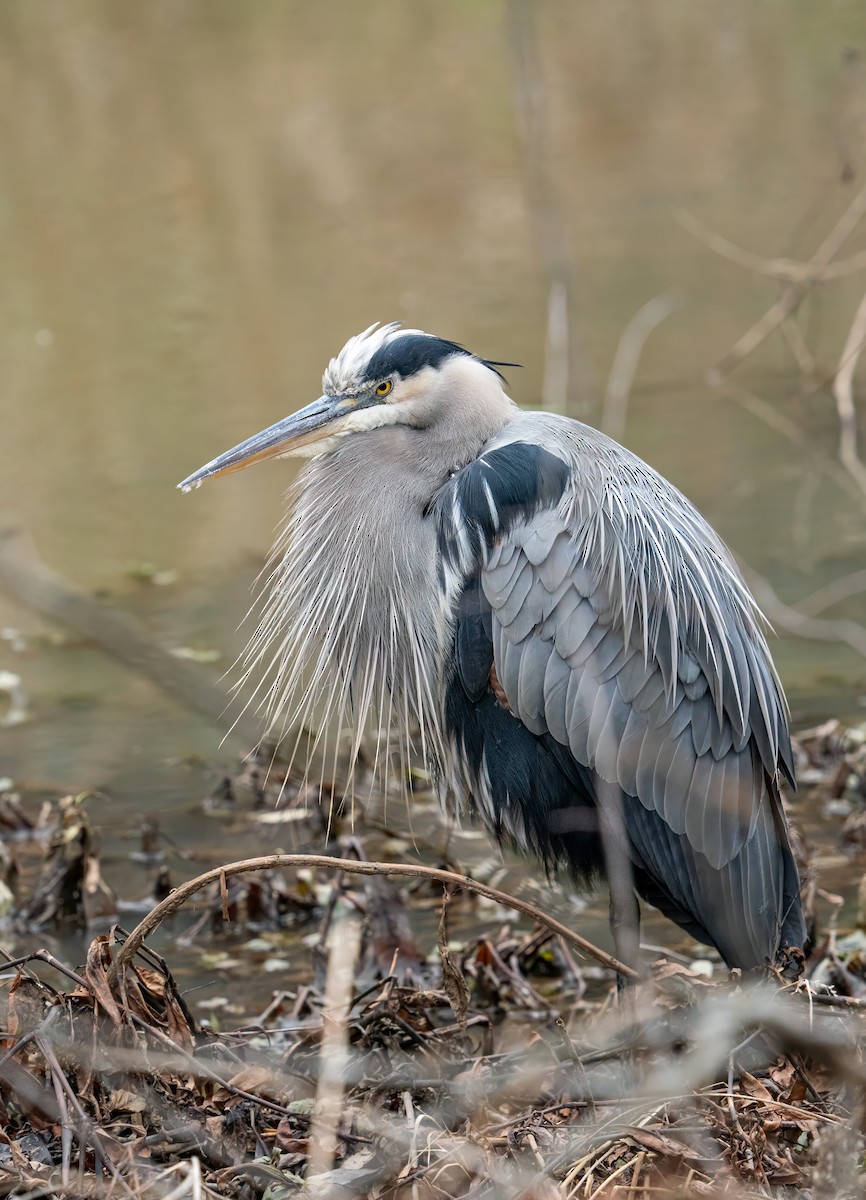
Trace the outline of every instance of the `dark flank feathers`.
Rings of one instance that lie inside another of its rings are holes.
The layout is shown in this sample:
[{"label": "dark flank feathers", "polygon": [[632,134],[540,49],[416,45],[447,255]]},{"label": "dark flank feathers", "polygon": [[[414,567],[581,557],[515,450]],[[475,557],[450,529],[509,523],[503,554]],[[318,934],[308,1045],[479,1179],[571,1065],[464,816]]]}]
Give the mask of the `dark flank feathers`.
[{"label": "dark flank feathers", "polygon": [[[479,810],[493,831],[583,879],[604,873],[598,818],[600,804],[619,803],[636,892],[697,939],[715,946],[729,965],[750,969],[780,958],[786,946],[802,947],[804,935],[797,874],[787,837],[775,772],[791,770],[786,727],[774,758],[755,703],[748,724],[711,699],[701,645],[683,642],[675,688],[666,687],[661,662],[644,649],[637,630],[627,634],[612,614],[603,588],[576,546],[576,531],[559,509],[568,480],[567,464],[538,445],[519,441],[489,450],[451,478],[437,498],[440,557],[464,579],[455,617],[453,669],[445,699],[446,732],[457,746]],[[746,633],[731,619],[723,632],[744,683],[765,667]],[[493,663],[507,706],[498,703],[490,681]]]},{"label": "dark flank feathers", "polygon": [[[482,813],[498,839],[515,842],[536,854],[549,870],[563,861],[578,882],[588,883],[601,874],[602,852],[589,771],[574,762],[550,735],[535,736],[495,699],[489,684],[494,652],[489,632],[492,614],[481,588],[478,574],[468,580],[460,598],[456,632],[456,672],[445,696],[445,730],[462,750],[471,776],[478,779],[487,761],[491,811]],[[476,802],[481,809],[484,801],[476,791]]]},{"label": "dark flank feathers", "polygon": [[[505,536],[515,521],[529,518],[541,509],[555,507],[563,496],[568,480],[568,468],[562,460],[538,445],[518,442],[488,451],[455,475],[437,499],[441,512],[443,504],[455,503],[464,515],[473,555],[479,556],[483,547],[490,549],[497,536]],[[445,522],[440,522],[440,551],[447,562],[456,563],[459,549]]]}]

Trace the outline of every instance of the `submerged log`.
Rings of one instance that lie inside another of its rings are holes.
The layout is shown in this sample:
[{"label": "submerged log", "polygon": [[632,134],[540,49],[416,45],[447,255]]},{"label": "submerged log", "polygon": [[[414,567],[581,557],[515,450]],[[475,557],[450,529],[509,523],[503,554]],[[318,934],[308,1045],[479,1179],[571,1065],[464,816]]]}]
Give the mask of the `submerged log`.
[{"label": "submerged log", "polygon": [[245,713],[235,716],[228,714],[226,695],[196,664],[176,657],[153,639],[134,617],[93,598],[75,588],[42,561],[29,534],[19,526],[0,529],[0,587],[23,604],[103,649],[125,665],[154,683],[186,708],[196,712],[226,731],[226,740],[245,754],[257,746],[261,736],[260,723]]}]

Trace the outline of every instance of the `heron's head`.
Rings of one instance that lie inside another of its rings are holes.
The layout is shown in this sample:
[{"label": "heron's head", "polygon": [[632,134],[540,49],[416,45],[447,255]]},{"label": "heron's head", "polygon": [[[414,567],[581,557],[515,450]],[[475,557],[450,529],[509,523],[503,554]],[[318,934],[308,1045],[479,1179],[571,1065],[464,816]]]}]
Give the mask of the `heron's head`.
[{"label": "heron's head", "polygon": [[313,457],[335,450],[345,438],[388,427],[408,426],[418,429],[431,428],[459,412],[463,424],[476,422],[480,443],[498,425],[493,413],[506,413],[514,407],[504,393],[497,367],[512,364],[494,363],[476,357],[456,343],[393,323],[382,326],[375,325],[349,340],[323,373],[322,397],[215,458],[178,485],[182,491],[190,491],[209,478],[233,472],[269,457]]}]

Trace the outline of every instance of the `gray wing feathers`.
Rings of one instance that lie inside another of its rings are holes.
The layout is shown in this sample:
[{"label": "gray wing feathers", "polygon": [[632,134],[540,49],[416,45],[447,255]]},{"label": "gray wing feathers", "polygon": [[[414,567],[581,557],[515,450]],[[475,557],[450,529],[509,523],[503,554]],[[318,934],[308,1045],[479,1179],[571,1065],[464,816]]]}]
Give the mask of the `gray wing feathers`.
[{"label": "gray wing feathers", "polygon": [[[550,511],[538,514],[532,525],[523,527],[515,542],[534,566],[550,565],[555,545],[563,532],[561,520],[555,512]],[[569,568],[565,561],[559,583],[563,580]],[[558,583],[554,582],[551,591],[557,587]]]},{"label": "gray wing feathers", "polygon": [[[708,914],[713,940],[729,961],[759,964],[773,949],[783,897],[796,897],[794,862],[777,851],[785,836],[775,779],[779,768],[794,780],[785,705],[751,598],[725,547],[684,497],[633,455],[585,426],[537,413],[512,422],[525,440],[559,458],[570,481],[554,507],[536,507],[528,520],[496,521],[480,562],[482,589],[493,611],[494,662],[511,709],[532,732],[547,732],[602,783],[617,785],[628,798],[623,811],[637,869],[647,869],[646,895],[656,890],[670,914],[700,935],[697,913]],[[511,425],[497,445],[516,440]]]},{"label": "gray wing feathers", "polygon": [[711,937],[726,960],[747,968],[760,965],[776,953],[783,921],[779,920],[784,894],[784,869],[779,855],[770,852],[777,836],[771,805],[762,806],[754,835],[722,871],[707,872],[700,855],[687,836],[679,837],[661,827],[658,813],[638,805],[627,817],[633,841],[639,848],[640,865],[653,875],[653,901],[688,928],[691,923],[694,934],[707,941],[706,931],[695,927],[694,913],[708,914]]},{"label": "gray wing feathers", "polygon": [[521,565],[508,582],[504,584],[498,593],[494,593],[496,600],[494,607],[498,621],[506,628],[510,625],[519,614],[532,586],[534,576],[531,564],[526,559],[520,559]]},{"label": "gray wing feathers", "polygon": [[[529,566],[522,554],[514,552],[507,557],[500,558],[496,566],[485,570],[485,589],[490,596],[495,598],[496,605],[502,603],[510,594],[517,576],[521,570]],[[491,599],[491,605],[495,600]]]},{"label": "gray wing feathers", "polygon": [[574,554],[571,539],[563,529],[551,544],[547,558],[537,564],[538,577],[545,588],[551,593],[555,592],[571,575],[575,567]]},{"label": "gray wing feathers", "polygon": [[775,753],[784,753],[786,732],[777,685],[759,647],[750,644],[747,630],[726,629],[724,638],[712,625],[702,627],[689,644],[668,656],[664,620],[645,656],[643,630],[633,623],[629,637],[604,591],[604,583],[593,576],[578,545],[559,513],[544,513],[531,527],[518,525],[494,548],[482,573],[483,590],[494,614],[494,656],[499,679],[514,711],[533,733],[550,732],[576,759],[662,817],[669,829],[685,839],[717,869],[737,856],[754,831],[764,804],[765,782],[748,746],[752,737],[768,776],[776,773]]},{"label": "gray wing feathers", "polygon": [[544,715],[550,734],[562,745],[568,745],[568,727],[566,717],[566,700],[568,684],[571,678],[571,669],[555,648],[552,648],[545,673],[543,695]]},{"label": "gray wing feathers", "polygon": [[554,622],[554,643],[559,654],[566,660],[576,653],[596,627],[597,619],[595,614],[588,602],[582,598],[573,596],[577,603],[567,607],[572,609],[558,625]]},{"label": "gray wing feathers", "polygon": [[711,702],[705,694],[697,699],[691,701],[691,709],[690,722],[693,742],[697,756],[707,755],[712,750],[712,736],[714,728],[713,713]]},{"label": "gray wing feathers", "polygon": [[644,660],[642,655],[639,651],[625,661],[617,676],[617,684],[623,700],[630,705],[634,703],[637,697],[657,673],[653,664]]}]

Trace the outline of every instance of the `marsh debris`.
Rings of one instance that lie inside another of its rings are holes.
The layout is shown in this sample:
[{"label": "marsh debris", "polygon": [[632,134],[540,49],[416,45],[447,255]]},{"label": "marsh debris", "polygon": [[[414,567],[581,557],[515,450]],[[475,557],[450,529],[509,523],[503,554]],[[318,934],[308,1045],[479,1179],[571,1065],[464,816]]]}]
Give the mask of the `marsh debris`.
[{"label": "marsh debris", "polygon": [[280,993],[257,1020],[222,1033],[196,1022],[166,962],[146,949],[124,972],[116,966],[123,930],[93,940],[80,973],[43,954],[10,965],[0,1084],[0,1194],[45,1190],[60,1196],[111,1195],[163,1196],[185,1181],[203,1196],[443,1197],[593,1196],[600,1190],[636,1196],[786,1195],[813,1187],[828,1163],[859,1153],[858,1109],[866,1079],[859,1042],[864,1031],[861,1011],[822,1010],[816,1020],[802,999],[772,989],[714,984],[682,965],[659,963],[626,1012],[607,988],[591,1003],[581,996],[567,963],[560,964],[559,988],[546,997],[527,969],[542,948],[503,929],[462,948],[456,956],[467,983],[467,1007],[458,1020],[440,974],[432,968],[427,986],[408,984],[394,972],[353,993],[341,1019],[347,1050],[332,1161],[325,1172],[306,1178],[328,1026],[327,979]]},{"label": "marsh debris", "polygon": [[[527,929],[500,908],[476,909],[483,931],[458,937],[451,931],[460,902],[428,882],[357,877],[321,865],[309,870],[273,870],[218,879],[173,921],[172,944],[219,948],[230,934],[239,950],[260,941],[268,954],[268,934],[294,925],[307,932],[294,948],[290,982],[274,971],[272,999],[235,1029],[211,1007],[205,1021],[167,960],[146,947],[125,967],[117,959],[127,936],[119,925],[91,941],[83,965],[75,970],[47,949],[7,962],[0,1074],[0,1194],[165,1197],[374,1197],[403,1200],[473,1197],[652,1200],[659,1196],[854,1196],[861,1182],[866,976],[861,934],[822,933],[823,963],[811,968],[822,988],[760,986],[648,948],[648,977],[631,997],[618,997],[611,973],[581,957],[548,928]],[[16,913],[45,927],[86,918],[87,881],[100,878],[98,840],[83,797],[71,796],[31,817],[18,799],[0,809],[4,849],[38,833],[46,858],[36,878],[14,882]],[[834,725],[799,740],[807,784],[829,797],[857,802],[863,741]],[[154,873],[152,904],[169,894],[172,883],[165,857],[181,854],[147,824],[141,849]],[[319,1139],[324,1109],[323,1070],[335,1045],[342,1046],[338,1106],[325,1161]],[[335,948],[345,947],[347,920],[360,930],[345,1004],[329,1003]],[[341,855],[363,858],[365,841],[333,833],[331,844]],[[250,820],[267,811],[247,775]],[[244,972],[268,973],[272,963],[250,953]],[[431,908],[439,917],[438,949],[427,937]]]}]

